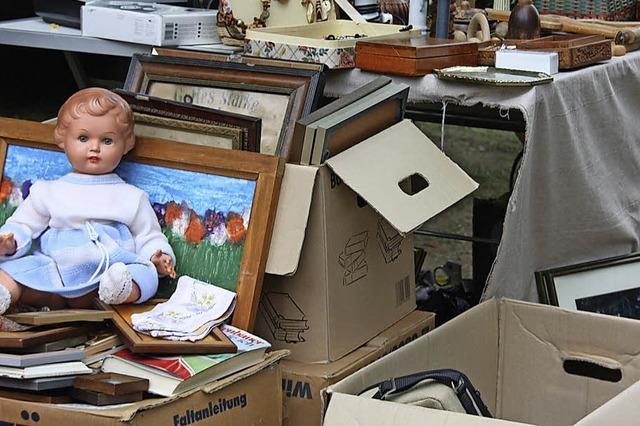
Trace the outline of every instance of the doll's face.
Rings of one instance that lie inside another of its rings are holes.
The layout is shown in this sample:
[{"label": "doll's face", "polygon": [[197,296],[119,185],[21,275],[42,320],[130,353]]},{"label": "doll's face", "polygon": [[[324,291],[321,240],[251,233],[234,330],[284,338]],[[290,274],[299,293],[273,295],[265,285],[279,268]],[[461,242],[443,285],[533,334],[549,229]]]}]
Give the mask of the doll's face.
[{"label": "doll's face", "polygon": [[116,120],[116,112],[113,110],[101,116],[93,116],[85,113],[77,119],[73,120],[67,128],[64,137],[64,141],[60,145],[65,151],[74,172],[95,175],[110,173],[117,167],[121,159],[127,150],[126,141],[122,134],[121,127]]}]

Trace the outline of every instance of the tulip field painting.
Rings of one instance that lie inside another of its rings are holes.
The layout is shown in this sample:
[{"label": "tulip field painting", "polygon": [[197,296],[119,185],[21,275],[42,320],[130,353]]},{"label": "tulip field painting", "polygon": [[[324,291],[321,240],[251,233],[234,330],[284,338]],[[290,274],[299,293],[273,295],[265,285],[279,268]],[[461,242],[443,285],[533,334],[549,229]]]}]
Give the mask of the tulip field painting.
[{"label": "tulip field painting", "polygon": [[[115,172],[125,181],[146,191],[163,231],[172,247],[177,259],[176,269],[178,276],[185,275],[235,291],[256,185],[256,181],[124,161]],[[10,144],[7,152],[0,190],[0,225],[4,222],[27,196],[32,183],[39,179],[52,180],[71,172],[71,168],[64,153]],[[175,282],[160,283],[158,297],[168,297],[175,289]]]}]

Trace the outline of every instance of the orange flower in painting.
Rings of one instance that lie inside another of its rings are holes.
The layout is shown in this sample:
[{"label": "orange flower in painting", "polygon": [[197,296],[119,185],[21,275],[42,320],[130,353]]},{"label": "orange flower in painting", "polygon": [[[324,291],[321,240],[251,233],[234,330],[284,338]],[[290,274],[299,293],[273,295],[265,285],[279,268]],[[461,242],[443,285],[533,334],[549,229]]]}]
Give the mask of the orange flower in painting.
[{"label": "orange flower in painting", "polygon": [[239,243],[243,241],[245,237],[246,233],[246,229],[244,225],[242,217],[238,215],[229,215],[226,225],[227,232],[231,243]]},{"label": "orange flower in painting", "polygon": [[11,193],[14,186],[13,182],[7,177],[3,177],[2,181],[0,184],[0,201],[4,201],[8,199]]},{"label": "orange flower in painting", "polygon": [[184,235],[186,240],[196,244],[200,243],[206,234],[207,231],[204,225],[198,216],[195,212],[191,211],[189,222]]},{"label": "orange flower in painting", "polygon": [[166,223],[169,224],[177,220],[182,218],[182,212],[181,208],[177,203],[173,202],[169,202],[166,207],[166,210],[164,218]]}]

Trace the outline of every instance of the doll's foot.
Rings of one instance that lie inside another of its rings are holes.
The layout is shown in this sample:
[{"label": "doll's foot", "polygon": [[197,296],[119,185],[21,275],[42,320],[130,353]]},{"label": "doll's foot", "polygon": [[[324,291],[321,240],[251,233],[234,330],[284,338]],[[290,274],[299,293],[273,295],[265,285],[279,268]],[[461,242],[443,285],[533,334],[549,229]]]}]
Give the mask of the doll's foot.
[{"label": "doll's foot", "polygon": [[0,315],[2,315],[9,309],[11,302],[11,295],[10,293],[4,286],[0,285]]},{"label": "doll's foot", "polygon": [[132,292],[133,284],[132,276],[124,263],[119,262],[111,265],[105,273],[101,277],[98,291],[100,300],[108,304],[122,304],[128,299]]}]

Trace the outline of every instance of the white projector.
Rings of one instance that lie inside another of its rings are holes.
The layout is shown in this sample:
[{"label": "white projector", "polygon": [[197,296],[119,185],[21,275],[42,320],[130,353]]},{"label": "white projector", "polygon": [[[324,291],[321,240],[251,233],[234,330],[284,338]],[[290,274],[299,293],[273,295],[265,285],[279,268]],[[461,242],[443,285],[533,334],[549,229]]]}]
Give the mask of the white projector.
[{"label": "white projector", "polygon": [[217,33],[216,24],[217,11],[208,9],[197,9],[156,3],[129,1],[99,0],[86,3],[82,8],[82,36],[88,36],[156,46],[164,46],[210,44],[220,43],[220,39]]}]

